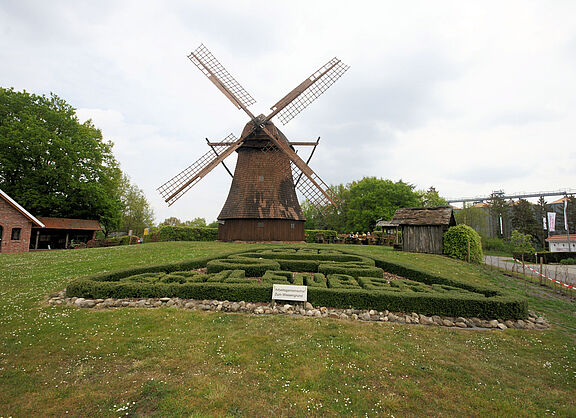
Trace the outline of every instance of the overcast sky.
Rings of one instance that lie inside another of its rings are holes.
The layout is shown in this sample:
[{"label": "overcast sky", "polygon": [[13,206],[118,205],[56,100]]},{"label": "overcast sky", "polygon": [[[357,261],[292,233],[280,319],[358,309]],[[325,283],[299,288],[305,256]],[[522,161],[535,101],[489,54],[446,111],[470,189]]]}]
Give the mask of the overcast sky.
[{"label": "overcast sky", "polygon": [[[349,183],[367,176],[404,180],[423,190],[433,186],[446,198],[486,195],[497,189],[513,192],[576,188],[576,1],[371,1],[228,1],[59,1],[1,0],[0,5],[0,85],[39,94],[54,92],[76,108],[81,121],[90,119],[114,145],[114,152],[123,169],[144,192],[154,208],[157,222],[173,215],[183,220],[199,217],[215,220],[227,196],[231,179],[221,165],[169,208],[155,189],[208,151],[204,137],[216,141],[233,132],[238,137],[248,117],[229,102],[185,56],[203,42],[258,103],[251,107],[253,114],[269,113],[269,107],[335,55],[352,68],[314,103],[284,127],[278,124],[290,140],[322,140],[310,165],[327,184]],[[298,151],[305,159],[310,148]],[[233,168],[234,155],[226,161]]]}]

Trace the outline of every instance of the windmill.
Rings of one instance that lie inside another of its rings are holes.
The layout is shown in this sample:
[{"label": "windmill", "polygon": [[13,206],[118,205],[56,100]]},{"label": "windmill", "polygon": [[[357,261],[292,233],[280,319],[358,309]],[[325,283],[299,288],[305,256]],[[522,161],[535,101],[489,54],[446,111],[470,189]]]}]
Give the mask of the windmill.
[{"label": "windmill", "polygon": [[[275,115],[284,125],[304,109],[325,91],[349,68],[335,57],[315,72],[273,106],[269,115],[256,116],[247,108],[256,102],[252,97],[228,72],[203,44],[187,56],[200,70],[238,109],[242,109],[250,118],[238,139],[232,133],[218,143],[207,140],[210,150],[195,162],[157,189],[170,206],[217,166],[222,163],[233,178],[228,197],[218,217],[219,228],[218,239],[226,241],[304,241],[304,217],[296,196],[296,187],[314,207],[323,208],[336,202],[329,188],[307,164],[320,140],[313,142],[290,142],[271,120]],[[295,151],[294,146],[309,145],[314,147],[306,163]],[[223,161],[236,150],[238,156],[233,176]]]}]

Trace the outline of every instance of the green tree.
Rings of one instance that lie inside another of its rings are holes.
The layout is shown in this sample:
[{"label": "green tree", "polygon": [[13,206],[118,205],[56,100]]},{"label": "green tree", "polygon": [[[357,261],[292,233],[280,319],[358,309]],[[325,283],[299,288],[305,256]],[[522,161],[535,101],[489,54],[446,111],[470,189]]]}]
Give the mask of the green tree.
[{"label": "green tree", "polygon": [[513,251],[518,252],[523,252],[534,253],[535,250],[532,244],[532,236],[529,234],[523,233],[517,230],[513,230],[511,235],[510,242],[512,246]]},{"label": "green tree", "polygon": [[548,206],[546,201],[543,196],[540,196],[538,202],[534,207],[535,217],[539,226],[538,226],[536,234],[534,236],[538,243],[541,248],[545,248],[545,240],[547,236],[547,231],[548,225],[547,216]]},{"label": "green tree", "polygon": [[373,231],[376,223],[377,219],[382,218],[387,220],[391,219],[397,209],[402,208],[419,206],[420,202],[418,195],[414,190],[414,186],[406,183],[401,180],[394,182],[390,180],[379,179],[375,177],[366,177],[359,181],[351,183],[349,189],[348,212],[347,214],[348,218],[347,226],[350,231]]},{"label": "green tree", "polygon": [[430,187],[427,191],[423,190],[419,190],[416,192],[420,200],[420,205],[424,207],[448,206],[447,200],[440,196],[434,187]]},{"label": "green tree", "polygon": [[153,226],[154,220],[154,216],[153,211],[142,190],[135,185],[131,183],[130,178],[123,173],[121,185],[121,199],[123,206],[122,216],[120,226],[120,230],[126,232],[132,230],[135,235],[142,235],[144,228]]},{"label": "green tree", "polygon": [[464,224],[469,226],[475,230],[475,231],[484,236],[489,236],[490,232],[488,227],[488,223],[489,213],[481,207],[473,206],[468,207],[464,206],[463,209],[455,211],[455,218],[458,224]]},{"label": "green tree", "polygon": [[304,201],[301,205],[305,218],[306,216],[305,229],[335,230],[343,234],[347,229],[347,218],[349,191],[348,186],[342,185],[331,186],[330,189],[335,197],[337,205],[330,205],[322,211],[318,209],[308,201]]},{"label": "green tree", "polygon": [[490,208],[490,213],[492,218],[492,222],[494,235],[501,238],[504,237],[509,236],[508,224],[509,220],[509,205],[507,201],[503,198],[504,193],[499,191],[492,193],[489,200]]},{"label": "green tree", "polygon": [[121,177],[121,172],[112,153],[112,142],[103,140],[100,130],[96,129],[90,120],[80,124],[73,107],[54,94],[47,97],[0,87],[0,187],[33,214],[37,216],[81,218],[99,220],[106,232],[119,225],[122,209],[119,192]]},{"label": "green tree", "polygon": [[167,218],[158,225],[159,227],[166,226],[179,226],[183,223],[178,218],[174,217],[170,217],[168,218]]},{"label": "green tree", "polygon": [[535,216],[533,205],[525,199],[521,199],[512,206],[511,220],[513,228],[523,234],[527,234],[532,236],[536,235],[541,227]]},{"label": "green tree", "polygon": [[182,226],[193,227],[206,227],[206,220],[203,218],[201,218],[197,217],[199,218],[194,218],[194,219],[190,221],[186,221],[181,224]]}]

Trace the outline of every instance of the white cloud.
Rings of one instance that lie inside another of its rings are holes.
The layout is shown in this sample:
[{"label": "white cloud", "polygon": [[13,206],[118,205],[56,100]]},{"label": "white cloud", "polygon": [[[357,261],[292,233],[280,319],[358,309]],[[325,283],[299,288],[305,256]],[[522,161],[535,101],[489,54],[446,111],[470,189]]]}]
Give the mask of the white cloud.
[{"label": "white cloud", "polygon": [[122,166],[152,201],[159,221],[169,216],[215,219],[227,195],[230,178],[220,166],[169,209],[154,189],[206,152],[205,137],[220,139],[232,132],[238,136],[247,120],[185,57],[203,41],[258,102],[251,108],[255,114],[267,113],[269,107],[334,55],[352,67],[333,87],[282,130],[289,138],[301,140],[323,139],[310,165],[328,184],[347,183],[368,175],[403,180],[425,189],[433,184],[443,195],[453,197],[491,193],[492,189],[517,190],[557,189],[576,185],[576,150],[572,126],[576,111],[576,86],[573,81],[576,68],[576,2],[515,1],[470,3],[453,1],[379,2],[360,1],[351,3],[294,1],[283,3],[248,0],[229,3],[174,1],[83,2],[15,0],[0,3],[0,85],[43,94],[54,92],[79,109],[80,119],[92,118],[106,138],[115,142],[115,153]]}]

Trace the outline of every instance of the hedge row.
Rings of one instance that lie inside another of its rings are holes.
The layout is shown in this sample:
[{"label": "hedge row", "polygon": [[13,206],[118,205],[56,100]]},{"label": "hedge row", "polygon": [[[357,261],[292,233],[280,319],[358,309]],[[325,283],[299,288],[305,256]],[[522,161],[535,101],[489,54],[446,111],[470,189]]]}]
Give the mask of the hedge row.
[{"label": "hedge row", "polygon": [[157,231],[153,231],[151,235],[145,238],[145,242],[152,241],[214,241],[218,239],[218,228],[196,227],[172,226],[162,226]]},{"label": "hedge row", "polygon": [[[560,263],[562,260],[570,258],[576,258],[576,252],[551,252],[541,252],[535,253],[527,252],[513,252],[513,257],[521,261],[524,255],[524,261],[530,263],[539,263],[541,257],[544,264],[555,263]],[[537,255],[538,259],[535,259]]]},{"label": "hedge row", "polygon": [[[308,286],[308,301],[316,306],[328,306],[338,308],[347,308],[385,310],[404,312],[416,312],[428,315],[442,315],[487,318],[518,319],[527,317],[527,307],[525,301],[510,297],[502,296],[486,298],[481,295],[460,295],[457,299],[448,294],[436,294],[432,293],[369,291],[364,289],[326,288]],[[185,299],[208,299],[255,302],[269,302],[271,298],[272,285],[267,283],[256,285],[237,283],[207,283],[163,284],[114,282],[98,282],[91,280],[75,280],[67,286],[67,297],[104,298],[146,298],[177,297]]]},{"label": "hedge row", "polygon": [[323,236],[325,241],[331,242],[329,241],[331,241],[337,237],[337,231],[333,230],[305,230],[305,234],[306,242],[311,243],[316,243],[319,235]]},{"label": "hedge row", "polygon": [[291,252],[269,251],[263,251],[261,252],[247,252],[234,255],[233,258],[261,258],[277,260],[297,260],[316,261],[343,262],[352,262],[361,263],[374,266],[375,262],[370,258],[363,256],[331,252],[329,253],[315,253],[311,251]]},{"label": "hedge row", "polygon": [[[522,318],[527,316],[527,305],[524,299],[506,296],[491,288],[468,284],[462,281],[436,276],[429,273],[394,264],[376,256],[372,256],[376,267],[349,262],[343,265],[324,263],[318,267],[323,271],[313,274],[294,273],[292,283],[302,280],[309,288],[309,301],[316,305],[364,309],[385,309],[398,311],[457,316],[475,316],[489,318]],[[201,282],[202,278],[187,271],[211,265],[210,274],[219,273],[228,270],[246,270],[247,275],[260,276],[273,269],[273,274],[285,270],[277,260],[268,259],[228,258],[238,256],[240,252],[226,254],[182,262],[127,269],[90,276],[73,282],[67,288],[67,296],[132,298],[143,297],[180,297],[184,298],[259,301],[270,301],[270,294],[261,289],[270,288],[270,283],[257,284],[235,272],[235,277],[226,276],[224,283]],[[365,280],[362,284],[366,289],[356,289],[326,288],[326,281],[323,274],[344,274],[354,277],[358,282]],[[393,280],[390,285],[383,282],[381,269],[431,286],[432,292],[423,285],[413,284],[409,286]],[[165,273],[163,283],[147,283],[145,273]],[[142,283],[118,281],[136,275],[141,275]],[[320,253],[316,248],[306,248],[311,255]],[[347,251],[348,255],[364,256]],[[306,260],[290,260],[294,262],[306,262]],[[264,269],[269,262],[272,267]],[[294,269],[285,273],[291,275]],[[178,278],[186,279],[184,284]],[[371,286],[366,285],[368,279]]]}]

